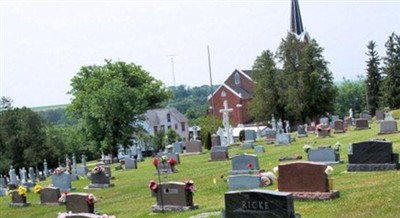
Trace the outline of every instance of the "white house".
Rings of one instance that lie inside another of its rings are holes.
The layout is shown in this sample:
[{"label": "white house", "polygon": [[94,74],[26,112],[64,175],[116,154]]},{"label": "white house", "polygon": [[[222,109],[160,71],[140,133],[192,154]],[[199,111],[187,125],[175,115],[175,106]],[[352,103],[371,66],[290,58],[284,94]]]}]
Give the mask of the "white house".
[{"label": "white house", "polygon": [[184,141],[188,139],[189,133],[188,119],[184,115],[174,108],[164,108],[162,109],[158,109],[148,110],[145,114],[145,120],[143,126],[144,128],[149,134],[154,136],[156,132],[161,131],[165,131],[168,129],[172,129],[179,134]]}]

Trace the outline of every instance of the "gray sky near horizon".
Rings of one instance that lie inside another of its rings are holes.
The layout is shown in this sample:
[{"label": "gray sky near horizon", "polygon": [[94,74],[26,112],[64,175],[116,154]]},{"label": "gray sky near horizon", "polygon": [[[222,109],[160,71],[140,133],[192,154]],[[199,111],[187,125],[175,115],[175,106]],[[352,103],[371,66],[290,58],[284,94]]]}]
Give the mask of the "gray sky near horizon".
[{"label": "gray sky near horizon", "polygon": [[[255,59],[264,50],[275,51],[289,30],[290,16],[290,1],[189,1],[114,1],[13,1],[1,0],[1,78],[0,85],[1,95],[11,97],[16,107],[25,106],[29,107],[69,103],[71,98],[67,93],[70,88],[70,80],[82,66],[103,64],[105,59],[119,60],[139,64],[154,77],[162,81],[167,86],[173,85],[171,55],[174,55],[175,85],[197,86],[210,84],[208,67],[207,46],[210,45],[213,84],[221,84],[234,69],[251,69]],[[313,38],[325,49],[323,54],[336,81],[342,81],[343,77],[354,80],[359,75],[365,75],[366,47],[369,40],[377,41],[379,55],[384,56],[385,50],[384,45],[392,31],[400,35],[400,0],[396,1],[314,1],[300,0],[300,8],[304,27]]]}]

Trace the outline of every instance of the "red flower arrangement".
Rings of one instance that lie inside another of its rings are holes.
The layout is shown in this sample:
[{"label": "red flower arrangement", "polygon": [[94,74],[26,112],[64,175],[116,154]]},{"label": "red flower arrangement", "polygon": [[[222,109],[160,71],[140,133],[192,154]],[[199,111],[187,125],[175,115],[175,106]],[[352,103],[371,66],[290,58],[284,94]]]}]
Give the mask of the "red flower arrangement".
[{"label": "red flower arrangement", "polygon": [[87,199],[85,199],[88,204],[93,204],[97,201],[96,197],[92,194],[90,194],[85,198]]},{"label": "red flower arrangement", "polygon": [[191,180],[187,180],[183,183],[185,183],[185,191],[190,194],[193,194],[196,189],[195,190],[194,182]]},{"label": "red flower arrangement", "polygon": [[158,167],[159,159],[158,158],[154,158],[152,163],[154,167],[155,165],[156,169]]},{"label": "red flower arrangement", "polygon": [[175,166],[177,162],[174,158],[170,158],[169,157],[168,162],[171,166]]},{"label": "red flower arrangement", "polygon": [[158,188],[158,184],[153,180],[150,180],[149,183],[149,188],[154,192],[156,192]]},{"label": "red flower arrangement", "polygon": [[252,170],[254,166],[253,163],[248,163],[247,166],[250,170]]}]

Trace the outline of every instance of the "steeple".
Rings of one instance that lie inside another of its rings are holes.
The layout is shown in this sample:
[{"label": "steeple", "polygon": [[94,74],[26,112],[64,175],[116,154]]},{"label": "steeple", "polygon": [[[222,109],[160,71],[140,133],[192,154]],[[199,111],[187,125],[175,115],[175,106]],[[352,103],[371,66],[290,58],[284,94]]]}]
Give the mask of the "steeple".
[{"label": "steeple", "polygon": [[305,31],[304,30],[301,15],[298,0],[292,0],[291,3],[291,18],[290,31],[300,37],[302,40],[307,42],[309,38],[308,33]]}]

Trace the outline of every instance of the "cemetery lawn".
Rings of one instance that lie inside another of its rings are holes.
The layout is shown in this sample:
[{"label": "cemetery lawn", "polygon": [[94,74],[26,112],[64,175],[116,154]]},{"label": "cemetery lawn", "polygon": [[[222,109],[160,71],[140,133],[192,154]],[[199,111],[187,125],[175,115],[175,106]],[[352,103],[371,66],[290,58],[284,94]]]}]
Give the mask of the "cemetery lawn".
[{"label": "cemetery lawn", "polygon": [[[327,201],[301,201],[295,200],[295,211],[305,218],[312,217],[320,218],[327,217],[399,217],[400,207],[400,171],[364,172],[346,172],[348,143],[364,141],[373,138],[385,138],[393,143],[394,153],[400,153],[400,133],[387,135],[377,135],[379,126],[375,124],[369,124],[372,128],[368,130],[355,131],[352,127],[349,132],[342,134],[334,134],[329,138],[319,139],[312,134],[305,138],[298,138],[289,146],[282,146],[268,145],[260,141],[255,144],[264,144],[266,153],[258,153],[260,168],[269,171],[279,164],[278,160],[279,156],[286,156],[296,154],[303,155],[303,160],[307,158],[302,146],[309,142],[317,142],[314,146],[319,145],[334,145],[337,141],[343,145],[340,152],[341,158],[344,162],[333,166],[334,172],[330,176],[333,180],[333,188],[340,191],[340,198]],[[91,182],[85,178],[73,182],[71,186],[76,187],[75,192],[83,192],[92,193],[100,200],[95,206],[101,214],[115,215],[119,218],[144,217],[188,217],[207,212],[220,212],[224,207],[224,193],[229,189],[226,181],[231,165],[231,161],[209,162],[211,154],[207,151],[200,155],[181,155],[181,164],[177,165],[178,173],[168,175],[167,181],[183,181],[189,179],[193,180],[197,189],[194,195],[194,201],[201,207],[197,210],[186,212],[172,212],[155,214],[151,213],[151,207],[155,202],[155,198],[151,197],[148,185],[149,179],[157,180],[151,157],[138,164],[138,169],[126,171],[122,170],[114,171],[116,164],[112,166],[115,187],[101,190],[88,190],[82,189]],[[65,206],[46,206],[40,205],[39,195],[32,192],[28,194],[28,201],[33,205],[25,208],[9,208],[10,197],[0,197],[0,217],[25,217],[55,218],[58,212],[65,212]],[[235,154],[246,153],[255,153],[252,149],[241,150],[238,146],[234,146],[229,149],[230,158]],[[277,186],[275,182],[272,186],[265,187],[262,189],[276,190]],[[43,186],[47,186],[50,182],[50,177],[46,181],[38,183]],[[220,215],[214,215],[213,217],[220,217]]]}]

